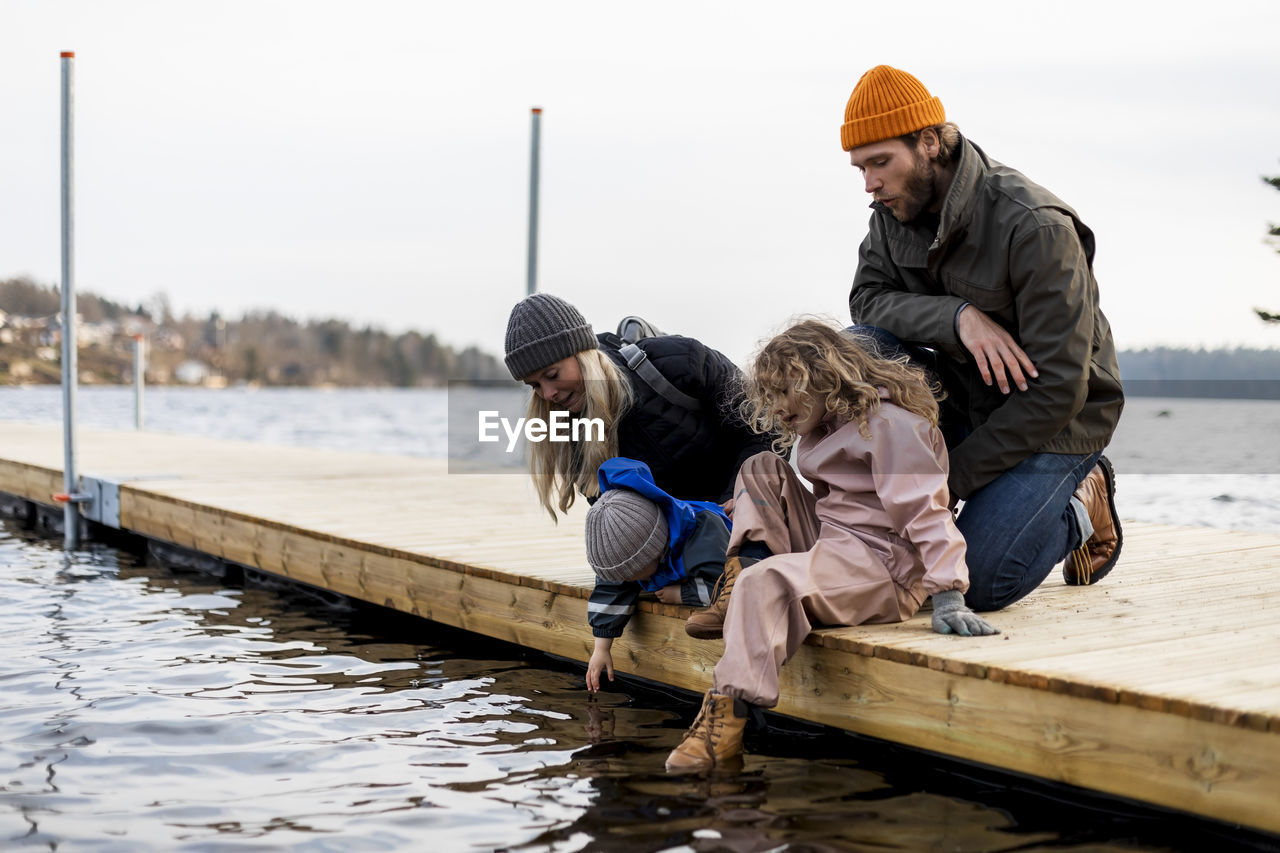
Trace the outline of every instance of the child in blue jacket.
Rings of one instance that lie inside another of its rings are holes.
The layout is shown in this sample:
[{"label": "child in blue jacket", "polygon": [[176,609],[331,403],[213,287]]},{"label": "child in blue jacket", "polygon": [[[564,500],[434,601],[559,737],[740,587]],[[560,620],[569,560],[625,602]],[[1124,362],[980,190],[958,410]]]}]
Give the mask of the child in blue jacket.
[{"label": "child in blue jacket", "polygon": [[703,501],[687,501],[674,498],[657,486],[646,463],[622,457],[608,459],[597,469],[601,495],[586,515],[586,553],[597,580],[588,604],[588,620],[596,640],[585,677],[589,691],[598,691],[602,670],[613,681],[612,642],[621,634],[630,619],[641,591],[653,592],[661,602],[705,608],[713,599],[713,589],[724,570],[731,522],[719,504]]}]

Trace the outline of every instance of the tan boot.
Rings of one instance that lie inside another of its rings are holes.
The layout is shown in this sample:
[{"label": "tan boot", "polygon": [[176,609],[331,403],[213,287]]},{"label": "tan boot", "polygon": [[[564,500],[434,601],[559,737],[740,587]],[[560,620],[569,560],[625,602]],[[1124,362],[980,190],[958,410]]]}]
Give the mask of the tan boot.
[{"label": "tan boot", "polygon": [[1103,456],[1074,493],[1085,506],[1094,529],[1093,535],[1083,544],[1068,555],[1063,567],[1064,581],[1070,585],[1090,585],[1098,582],[1110,572],[1118,559],[1123,541],[1121,528],[1114,501],[1115,487],[1114,469],[1108,459]]},{"label": "tan boot", "polygon": [[727,559],[723,574],[717,581],[713,590],[712,602],[709,606],[690,615],[686,621],[685,629],[687,634],[698,639],[720,639],[723,634],[723,627],[731,593],[742,568],[741,559],[736,555]]},{"label": "tan boot", "polygon": [[710,691],[706,695],[701,709],[683,740],[669,755],[665,765],[668,772],[697,772],[715,769],[740,757],[743,750],[743,734],[748,714],[748,705],[740,699]]}]

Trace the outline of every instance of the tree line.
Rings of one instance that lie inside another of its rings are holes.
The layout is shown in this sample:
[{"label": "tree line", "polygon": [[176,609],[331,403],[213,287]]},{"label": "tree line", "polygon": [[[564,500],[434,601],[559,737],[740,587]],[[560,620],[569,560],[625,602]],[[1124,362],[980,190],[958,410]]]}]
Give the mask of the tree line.
[{"label": "tree line", "polygon": [[[118,329],[110,339],[95,338],[80,348],[80,368],[90,381],[119,385],[132,381],[132,323],[148,325],[149,355],[148,381],[159,384],[175,381],[182,362],[196,362],[231,384],[254,383],[271,386],[426,387],[442,385],[450,380],[509,380],[501,360],[474,347],[457,350],[432,335],[412,331],[396,336],[368,326],[356,328],[339,319],[299,321],[272,311],[249,312],[236,320],[225,320],[215,313],[205,317],[175,317],[163,296],[132,307],[87,292],[77,295],[77,310],[85,324],[112,325]],[[1217,349],[1159,348],[1120,351],[1119,362],[1127,393],[1134,396],[1236,396],[1280,398],[1280,349]],[[0,310],[14,317],[55,320],[61,307],[57,287],[41,286],[24,277],[0,281]],[[0,338],[0,384],[15,381],[13,366],[39,348],[39,328]],[[26,381],[59,382],[57,362],[37,360]],[[45,337],[44,348],[57,355]]]},{"label": "tree line", "polygon": [[[163,295],[133,307],[87,292],[77,293],[77,314],[92,334],[83,334],[78,359],[84,381],[108,383],[131,382],[133,334],[144,331],[148,342],[147,382],[161,384],[178,381],[184,367],[231,384],[249,383],[273,386],[429,387],[443,385],[450,380],[511,380],[501,360],[474,347],[458,349],[439,340],[434,334],[411,331],[396,336],[371,326],[357,327],[338,319],[300,321],[273,311],[248,312],[238,319],[227,319],[213,313],[206,317],[174,316]],[[56,367],[49,364],[53,330],[59,329],[60,295],[56,287],[40,285],[25,277],[0,281],[0,310],[9,315],[7,334],[0,338],[0,383],[16,381],[15,366],[27,365],[20,373],[34,381],[58,381]]]},{"label": "tree line", "polygon": [[1201,349],[1158,347],[1148,349],[1119,351],[1118,360],[1126,396],[1140,396],[1280,399],[1280,349],[1235,348]]}]

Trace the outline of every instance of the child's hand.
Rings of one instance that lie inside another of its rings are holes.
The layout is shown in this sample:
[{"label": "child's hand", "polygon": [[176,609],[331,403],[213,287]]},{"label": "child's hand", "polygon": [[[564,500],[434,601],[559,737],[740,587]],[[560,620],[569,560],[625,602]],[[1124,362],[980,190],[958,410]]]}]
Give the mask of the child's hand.
[{"label": "child's hand", "polygon": [[600,687],[600,674],[603,669],[611,683],[614,679],[614,670],[610,649],[597,644],[589,661],[586,676],[586,683],[590,692],[597,692]]},{"label": "child's hand", "polygon": [[998,634],[999,630],[985,621],[964,604],[963,595],[959,590],[950,590],[932,595],[933,607],[932,626],[934,631],[943,634],[953,633],[963,636],[977,636]]},{"label": "child's hand", "polygon": [[591,743],[599,743],[602,739],[612,737],[614,732],[614,720],[612,708],[602,708],[593,696],[589,696],[587,706],[588,719],[585,727],[588,738]]},{"label": "child's hand", "polygon": [[681,593],[679,584],[671,584],[658,590],[655,594],[659,601],[666,604],[673,604],[677,605],[682,603]]}]

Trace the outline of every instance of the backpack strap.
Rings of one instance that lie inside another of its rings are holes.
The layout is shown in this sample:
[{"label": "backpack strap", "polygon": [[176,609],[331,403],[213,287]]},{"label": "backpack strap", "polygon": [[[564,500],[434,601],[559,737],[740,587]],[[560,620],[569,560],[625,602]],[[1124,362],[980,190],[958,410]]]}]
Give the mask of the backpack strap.
[{"label": "backpack strap", "polygon": [[629,369],[636,374],[657,393],[672,404],[693,411],[701,411],[701,405],[699,401],[674,387],[660,372],[648,358],[647,354],[634,343],[627,343],[618,350]]}]

